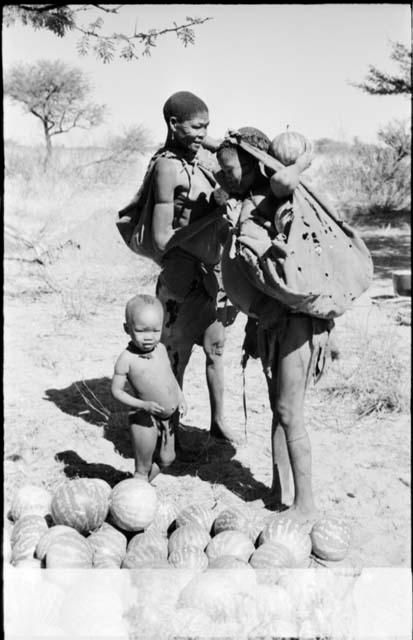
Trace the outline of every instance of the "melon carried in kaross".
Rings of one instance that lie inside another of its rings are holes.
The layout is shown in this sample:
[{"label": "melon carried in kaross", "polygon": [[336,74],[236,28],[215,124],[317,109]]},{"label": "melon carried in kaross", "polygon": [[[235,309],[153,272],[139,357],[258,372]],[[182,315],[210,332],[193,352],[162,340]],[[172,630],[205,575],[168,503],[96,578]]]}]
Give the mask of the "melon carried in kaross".
[{"label": "melon carried in kaross", "polygon": [[293,555],[295,563],[294,567],[309,567],[309,559],[311,551],[311,538],[299,522],[286,516],[275,516],[268,521],[260,535],[259,540],[259,545],[269,542],[279,543],[285,545]]},{"label": "melon carried in kaross", "polygon": [[254,551],[254,546],[247,534],[234,530],[230,530],[228,531],[223,531],[212,538],[206,549],[206,553],[209,559],[213,560],[218,557],[225,555],[232,555],[238,557],[244,561],[248,561]]},{"label": "melon carried in kaross", "polygon": [[170,553],[168,559],[169,564],[176,568],[183,569],[189,569],[202,572],[206,570],[208,566],[208,558],[202,550],[196,547],[183,546],[177,548]]},{"label": "melon carried in kaross", "polygon": [[181,510],[176,517],[176,523],[177,527],[189,524],[196,524],[204,528],[209,533],[210,533],[215,516],[214,510],[205,505],[201,504],[191,504]]},{"label": "melon carried in kaross", "polygon": [[174,551],[183,547],[194,547],[203,551],[211,540],[210,536],[206,529],[197,524],[188,524],[177,528],[171,535],[168,542],[168,550],[170,554]]},{"label": "melon carried in kaross", "polygon": [[351,539],[351,529],[344,519],[337,517],[329,516],[321,519],[314,524],[310,534],[312,545],[312,550],[315,555],[320,558],[329,561],[339,561],[345,558],[349,550]]},{"label": "melon carried in kaross", "polygon": [[111,496],[110,513],[115,524],[125,531],[139,531],[147,528],[151,523],[155,517],[157,506],[157,498],[155,488],[144,480],[136,478],[132,478],[121,481],[113,488]]},{"label": "melon carried in kaross", "polygon": [[18,488],[13,496],[10,510],[10,514],[15,523],[22,515],[32,515],[45,516],[50,514],[52,495],[50,492],[43,487],[35,485],[29,484]]},{"label": "melon carried in kaross", "polygon": [[52,501],[51,510],[53,519],[56,524],[62,524],[73,527],[82,533],[89,533],[100,527],[103,523],[107,516],[109,508],[109,497],[93,479],[83,478],[66,481],[58,487],[53,497]]},{"label": "melon carried in kaross", "polygon": [[34,558],[35,550],[39,540],[48,529],[47,523],[44,517],[36,515],[24,515],[19,518],[12,531],[11,538],[12,555],[11,559],[14,564],[25,559]]},{"label": "melon carried in kaross", "polygon": [[93,566],[96,568],[120,568],[123,560],[126,554],[127,542],[126,536],[105,521],[102,526],[96,531],[91,534],[87,539],[93,550]]},{"label": "melon carried in kaross", "polygon": [[285,131],[274,138],[271,143],[269,150],[270,155],[280,161],[285,167],[295,163],[298,158],[303,154],[312,150],[312,146],[309,140],[305,136],[300,133],[292,131]]}]

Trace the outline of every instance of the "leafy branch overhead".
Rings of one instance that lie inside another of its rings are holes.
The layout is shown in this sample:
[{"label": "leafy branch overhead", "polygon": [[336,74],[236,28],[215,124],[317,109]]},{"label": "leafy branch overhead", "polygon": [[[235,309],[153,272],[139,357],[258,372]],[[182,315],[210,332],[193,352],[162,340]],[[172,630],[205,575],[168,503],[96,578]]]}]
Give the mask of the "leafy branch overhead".
[{"label": "leafy branch overhead", "polygon": [[411,95],[411,69],[412,53],[407,47],[400,43],[396,42],[392,44],[392,51],[390,58],[399,66],[399,73],[390,73],[382,71],[373,65],[369,65],[369,70],[364,81],[360,83],[350,83],[354,86],[372,95]]},{"label": "leafy branch overhead", "polygon": [[[185,23],[181,24],[174,22],[172,27],[150,29],[145,32],[137,31],[137,25],[130,34],[114,32],[110,34],[104,32],[104,21],[103,14],[117,15],[122,8],[128,5],[109,5],[91,4],[71,5],[49,4],[22,4],[18,5],[4,5],[3,18],[5,26],[10,26],[19,21],[36,29],[47,29],[59,37],[63,37],[70,31],[78,31],[81,35],[77,45],[78,54],[85,55],[92,53],[105,63],[111,62],[116,55],[128,61],[138,59],[142,56],[150,56],[152,50],[157,44],[158,38],[169,33],[174,33],[185,47],[195,42],[195,32],[193,27],[204,23],[212,18],[208,17],[204,18],[187,17]],[[87,22],[87,15],[94,11],[94,20]]]}]

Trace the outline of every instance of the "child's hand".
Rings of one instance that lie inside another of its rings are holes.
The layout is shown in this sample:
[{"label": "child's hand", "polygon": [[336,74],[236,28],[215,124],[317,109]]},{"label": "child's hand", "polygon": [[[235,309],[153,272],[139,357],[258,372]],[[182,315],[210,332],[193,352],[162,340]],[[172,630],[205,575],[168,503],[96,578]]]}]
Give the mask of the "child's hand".
[{"label": "child's hand", "polygon": [[186,415],[188,409],[186,401],[184,396],[182,394],[179,404],[179,413],[180,417],[182,417]]},{"label": "child's hand", "polygon": [[142,409],[151,415],[158,416],[160,416],[165,413],[165,411],[163,407],[156,402],[154,401],[145,401],[143,404]]}]

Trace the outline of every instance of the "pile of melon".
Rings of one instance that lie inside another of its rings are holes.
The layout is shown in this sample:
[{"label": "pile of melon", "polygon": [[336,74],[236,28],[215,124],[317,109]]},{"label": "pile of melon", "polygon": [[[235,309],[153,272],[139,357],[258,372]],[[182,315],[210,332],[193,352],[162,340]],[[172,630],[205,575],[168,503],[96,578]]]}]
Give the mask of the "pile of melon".
[{"label": "pile of melon", "polygon": [[158,500],[154,487],[145,481],[134,478],[123,480],[112,488],[104,480],[82,478],[64,481],[53,494],[41,487],[30,485],[21,487],[14,495],[9,515],[14,524],[13,528],[4,532],[4,559],[15,567],[74,568],[179,568],[202,572],[208,569],[233,569],[247,566],[262,572],[285,568],[307,568],[310,564],[312,555],[326,561],[334,562],[344,559],[350,547],[350,529],[342,519],[329,517],[319,520],[308,534],[296,521],[277,513],[258,523],[241,506],[225,507],[220,511],[198,504],[187,506],[180,510],[174,503]]}]

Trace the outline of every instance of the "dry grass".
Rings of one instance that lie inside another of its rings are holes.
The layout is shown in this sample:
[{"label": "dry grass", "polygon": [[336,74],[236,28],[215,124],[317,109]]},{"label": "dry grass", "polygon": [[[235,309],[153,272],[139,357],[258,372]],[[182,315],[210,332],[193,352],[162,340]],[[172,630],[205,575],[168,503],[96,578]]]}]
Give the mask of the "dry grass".
[{"label": "dry grass", "polygon": [[327,398],[336,400],[345,399],[353,408],[359,419],[373,413],[378,417],[384,417],[390,413],[403,413],[409,411],[410,397],[410,363],[407,357],[402,358],[402,353],[396,332],[387,326],[373,332],[365,332],[359,328],[353,330],[347,339],[347,343],[344,347],[348,354],[350,363],[347,367],[339,365],[330,373],[328,383],[323,387],[322,392]]}]

